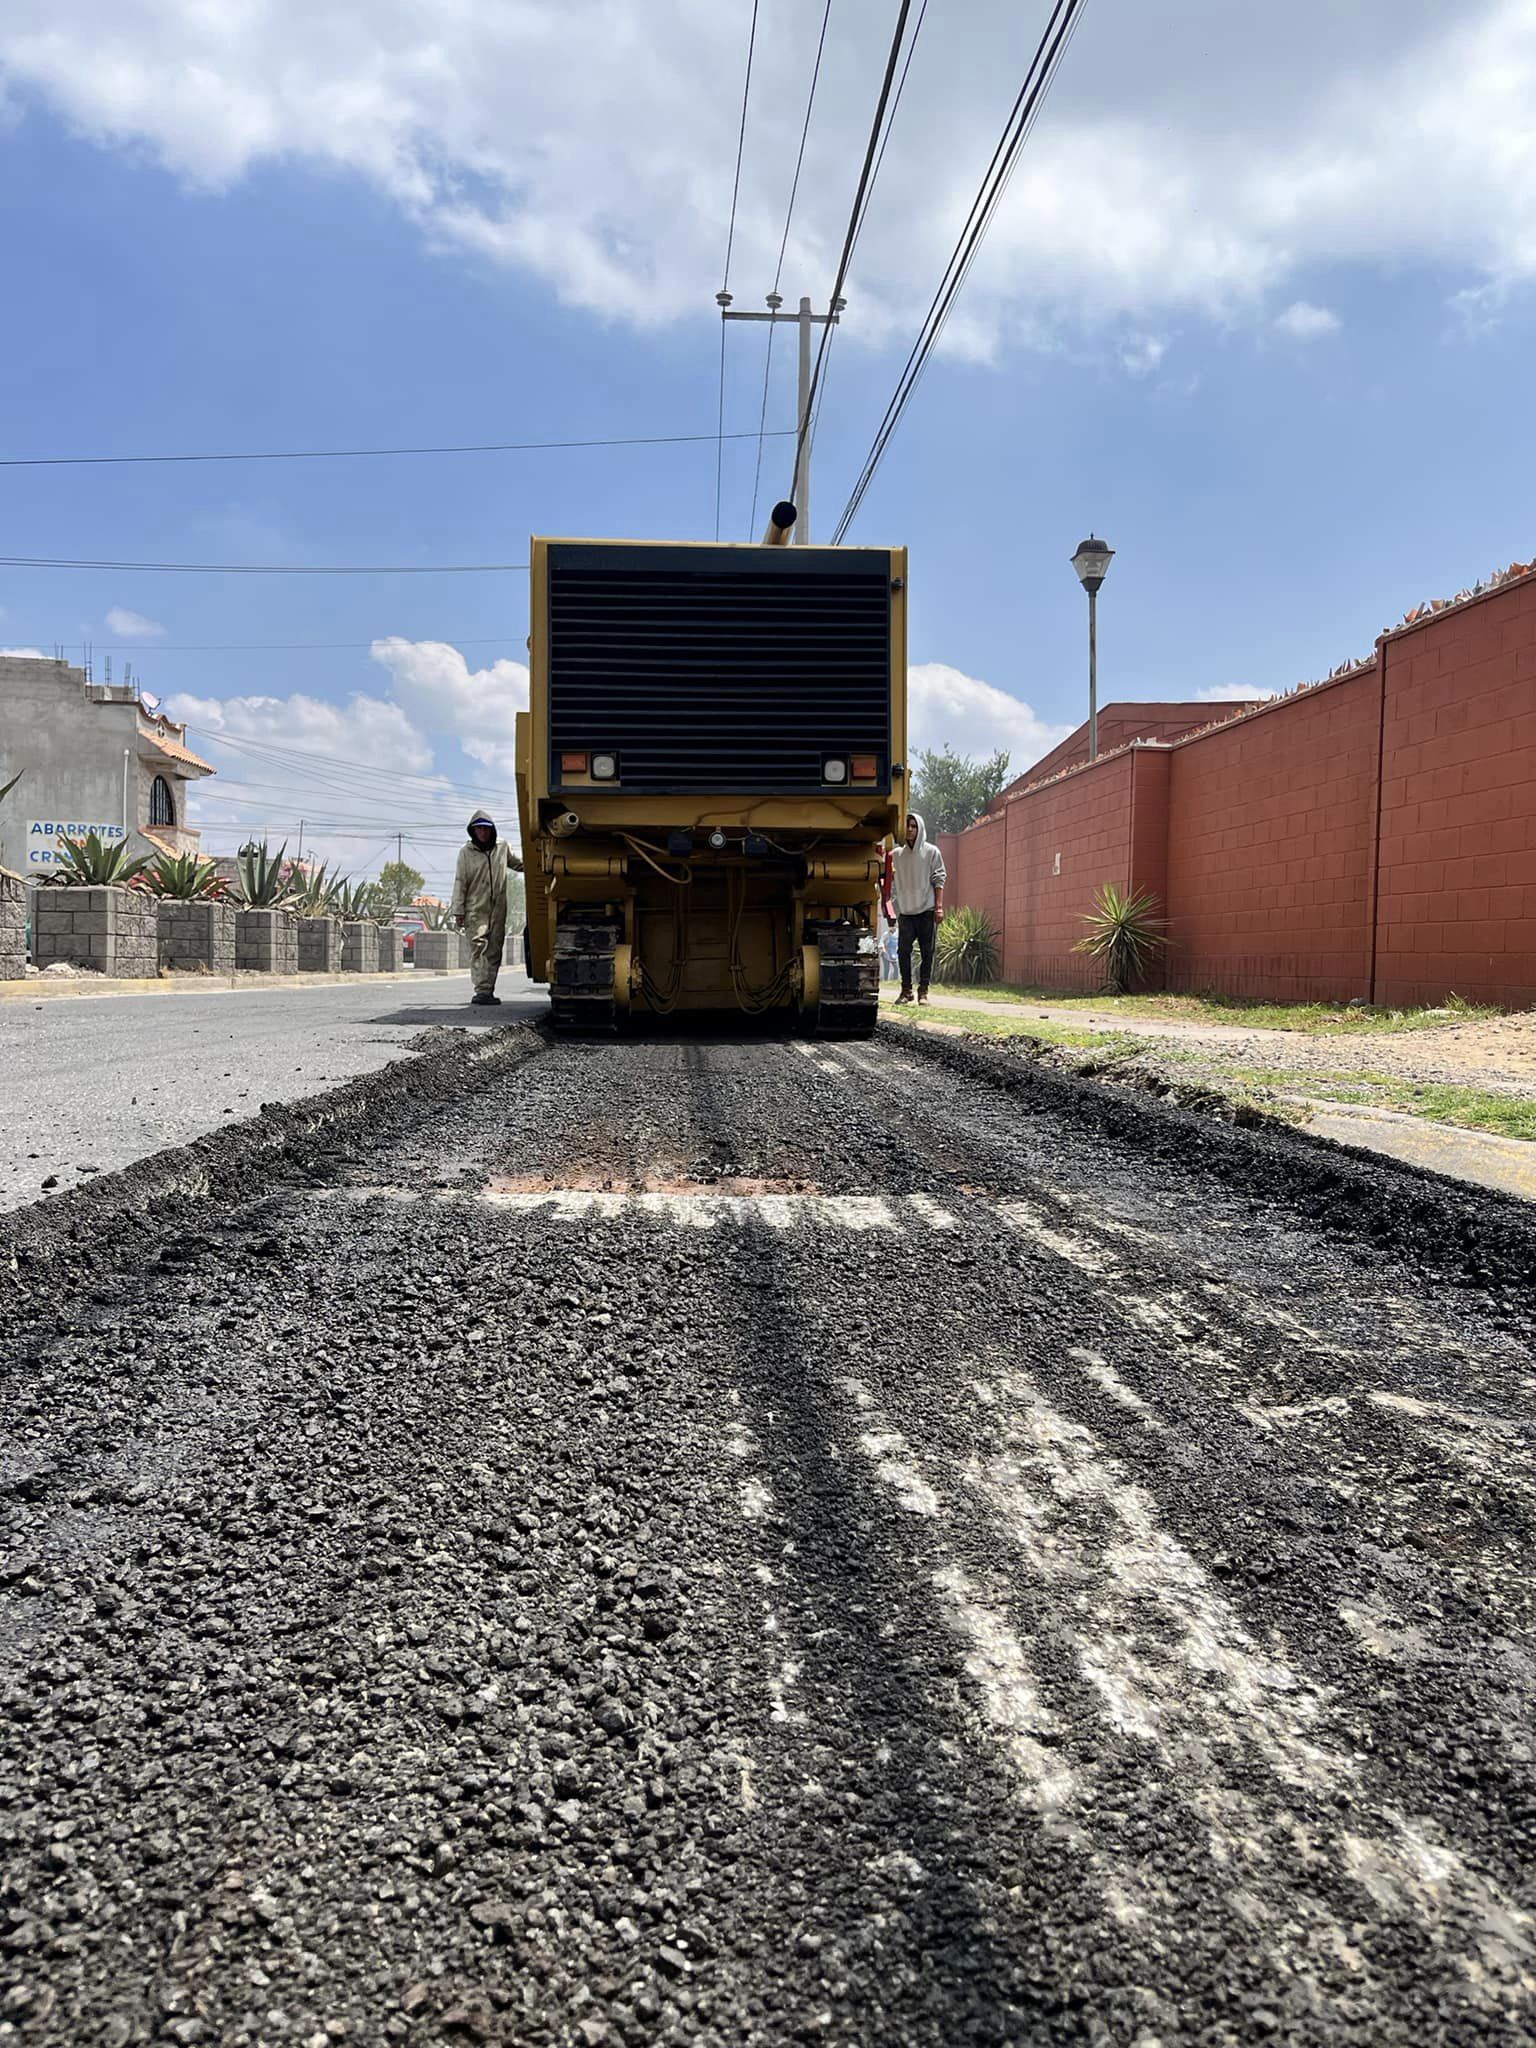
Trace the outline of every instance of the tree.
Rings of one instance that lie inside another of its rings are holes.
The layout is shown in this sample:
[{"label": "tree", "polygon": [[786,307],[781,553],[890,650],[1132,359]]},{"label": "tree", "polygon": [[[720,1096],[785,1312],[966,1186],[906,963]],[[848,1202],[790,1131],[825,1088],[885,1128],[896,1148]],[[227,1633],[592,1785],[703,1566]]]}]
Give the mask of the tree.
[{"label": "tree", "polygon": [[385,863],[375,886],[379,894],[378,899],[387,917],[408,904],[422,891],[425,885],[425,876],[401,860]]},{"label": "tree", "polygon": [[976,820],[1003,788],[1008,778],[1010,755],[1002,750],[987,759],[956,755],[946,744],[941,753],[928,748],[918,751],[910,803],[923,817],[928,835],[959,832]]}]

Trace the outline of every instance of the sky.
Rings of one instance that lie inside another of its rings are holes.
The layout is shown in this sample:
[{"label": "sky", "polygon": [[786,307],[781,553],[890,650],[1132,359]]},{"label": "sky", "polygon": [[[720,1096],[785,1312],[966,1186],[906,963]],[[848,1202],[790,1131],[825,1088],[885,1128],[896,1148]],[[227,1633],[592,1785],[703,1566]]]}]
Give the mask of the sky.
[{"label": "sky", "polygon": [[[371,872],[395,840],[440,887],[473,803],[512,813],[511,721],[525,698],[526,575],[436,573],[442,564],[524,564],[530,532],[710,539],[715,536],[720,321],[751,0],[48,0],[6,0],[0,34],[0,555],[113,561],[425,567],[415,575],[188,575],[0,566],[0,645],[131,665],[220,769],[194,814],[215,852],[263,830]],[[1295,0],[1283,11],[1210,0],[1091,0],[961,300],[848,539],[910,548],[913,742],[1036,759],[1086,712],[1086,607],[1068,558],[1091,528],[1118,550],[1100,604],[1100,700],[1261,696],[1328,673],[1417,603],[1536,553],[1536,411],[1529,398],[1536,292],[1536,0]],[[813,463],[812,535],[825,540],[843,508],[1045,22],[1047,0],[929,0],[830,351]],[[787,301],[829,293],[896,10],[896,0],[833,0],[794,217],[785,216],[825,0],[760,0],[729,280],[738,308],[760,307],[778,268]],[[778,336],[765,409],[764,327],[727,333],[721,535],[743,541],[790,482],[787,438],[794,407],[792,344]],[[18,459],[682,436],[668,445],[353,460],[42,467]]]}]

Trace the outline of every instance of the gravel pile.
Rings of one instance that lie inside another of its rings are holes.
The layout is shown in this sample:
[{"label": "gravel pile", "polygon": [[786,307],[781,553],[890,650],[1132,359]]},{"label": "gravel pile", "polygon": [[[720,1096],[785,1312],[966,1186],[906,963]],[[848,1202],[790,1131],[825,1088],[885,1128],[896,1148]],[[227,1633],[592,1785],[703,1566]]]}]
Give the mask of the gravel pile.
[{"label": "gravel pile", "polygon": [[1530,2039],[1536,1794],[1531,1745],[1531,1224],[1520,1210],[1281,1133],[1240,1131],[910,1031],[833,1049],[766,1038],[550,1046],[525,1028],[460,1042],[6,1219],[1,1227],[0,2042],[613,2044],[1463,2042]]}]

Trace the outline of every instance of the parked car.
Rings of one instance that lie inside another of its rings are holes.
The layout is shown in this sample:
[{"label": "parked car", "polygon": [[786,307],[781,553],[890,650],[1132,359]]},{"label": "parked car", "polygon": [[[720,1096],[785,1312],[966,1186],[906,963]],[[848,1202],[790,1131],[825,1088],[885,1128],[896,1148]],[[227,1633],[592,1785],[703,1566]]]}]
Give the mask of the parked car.
[{"label": "parked car", "polygon": [[392,925],[403,933],[402,948],[403,957],[407,960],[413,960],[414,941],[417,934],[427,929],[425,918],[418,911],[405,910],[394,913]]}]

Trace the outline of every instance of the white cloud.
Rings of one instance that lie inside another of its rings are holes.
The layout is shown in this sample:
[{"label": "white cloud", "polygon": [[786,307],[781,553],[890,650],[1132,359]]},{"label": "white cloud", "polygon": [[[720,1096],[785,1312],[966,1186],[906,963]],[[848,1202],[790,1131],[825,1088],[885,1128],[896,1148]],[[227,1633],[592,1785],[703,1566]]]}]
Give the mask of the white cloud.
[{"label": "white cloud", "polygon": [[[215,190],[280,161],[340,169],[378,188],[438,249],[524,270],[603,317],[651,325],[712,314],[730,198],[745,16],[707,0],[521,0],[517,7],[468,7],[460,0],[342,0],[7,0],[0,29],[0,69],[12,98],[46,105],[103,146],[146,151],[194,186]],[[1089,11],[970,280],[951,344],[979,360],[1073,327],[1128,329],[1131,368],[1145,369],[1147,327],[1175,310],[1268,324],[1277,296],[1317,265],[1422,266],[1470,291],[1536,274],[1536,1],[1298,0],[1282,13],[1211,0],[1177,0],[1170,7]],[[913,280],[937,277],[1001,125],[1039,21],[1009,0],[969,0],[950,34],[921,45],[852,275],[849,337],[908,331]],[[883,0],[845,0],[830,38],[786,272],[825,290],[850,198],[850,137],[864,132],[890,17]],[[772,275],[820,7],[817,0],[782,0],[760,23],[733,280],[745,300]]]},{"label": "white cloud", "polygon": [[32,647],[0,647],[0,657],[5,657],[29,659],[48,659],[43,650]]},{"label": "white cloud", "polygon": [[1285,309],[1275,320],[1276,328],[1294,339],[1306,341],[1337,333],[1342,324],[1337,314],[1330,309],[1298,300]]},{"label": "white cloud", "polygon": [[428,731],[455,738],[469,757],[492,769],[502,787],[486,794],[504,803],[515,779],[515,716],[528,705],[529,671],[525,665],[503,657],[485,669],[471,670],[460,651],[445,643],[388,638],[373,642],[372,657],[390,672],[393,696],[407,707]]},{"label": "white cloud", "polygon": [[197,728],[197,737],[216,739],[222,735],[328,758],[338,772],[357,763],[413,773],[432,767],[431,748],[399,706],[358,692],[341,706],[299,693],[287,697],[251,696],[200,698],[185,693],[170,697],[165,707],[170,716]]},{"label": "white cloud", "polygon": [[119,607],[113,607],[106,613],[106,623],[111,632],[120,637],[132,639],[151,639],[163,636],[166,629],[160,624],[134,611]]},{"label": "white cloud", "polygon": [[1159,336],[1144,335],[1131,338],[1122,344],[1120,354],[1121,366],[1133,376],[1149,376],[1159,368],[1167,352],[1168,342]]},{"label": "white cloud", "polygon": [[1242,684],[1231,683],[1205,687],[1195,693],[1195,702],[1260,702],[1267,693]]},{"label": "white cloud", "polygon": [[920,750],[950,747],[958,754],[980,756],[1003,750],[1009,753],[1012,772],[1019,772],[1056,746],[1072,728],[1042,721],[1027,703],[988,683],[941,663],[924,663],[909,668],[909,750],[914,759]]}]

